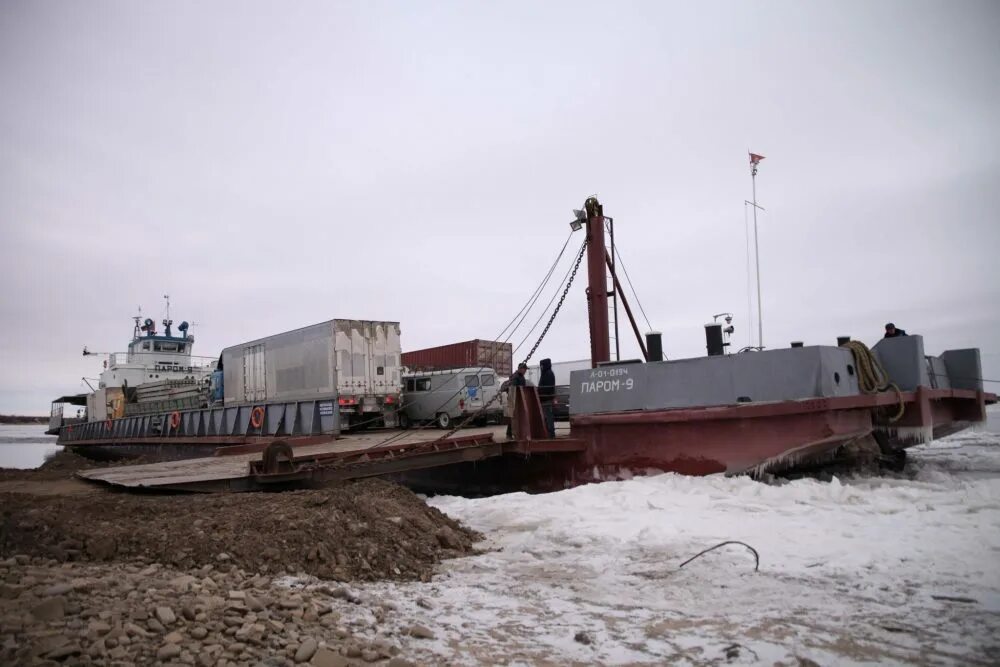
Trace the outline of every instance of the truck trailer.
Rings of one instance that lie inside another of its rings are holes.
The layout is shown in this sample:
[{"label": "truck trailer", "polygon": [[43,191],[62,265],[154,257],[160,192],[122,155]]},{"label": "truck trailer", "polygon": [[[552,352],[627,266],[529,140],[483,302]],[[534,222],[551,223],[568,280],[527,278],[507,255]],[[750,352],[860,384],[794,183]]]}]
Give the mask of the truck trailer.
[{"label": "truck trailer", "polygon": [[398,322],[340,319],[328,321],[229,347],[223,350],[216,382],[221,374],[221,386],[213,386],[215,397],[221,395],[224,406],[255,405],[278,402],[329,399],[337,403],[342,428],[377,426],[393,427],[397,425],[397,409],[402,391],[400,365],[400,327]]}]

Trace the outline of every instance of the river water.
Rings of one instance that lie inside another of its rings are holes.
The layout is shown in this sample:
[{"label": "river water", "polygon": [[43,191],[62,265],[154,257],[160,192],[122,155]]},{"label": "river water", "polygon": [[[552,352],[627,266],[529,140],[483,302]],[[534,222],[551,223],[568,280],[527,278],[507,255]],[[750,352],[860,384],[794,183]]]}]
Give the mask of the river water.
[{"label": "river water", "polygon": [[46,426],[41,424],[11,425],[2,424],[0,428],[0,468],[12,468],[27,469],[39,467],[46,459],[62,449],[56,442],[56,437],[45,435]]}]

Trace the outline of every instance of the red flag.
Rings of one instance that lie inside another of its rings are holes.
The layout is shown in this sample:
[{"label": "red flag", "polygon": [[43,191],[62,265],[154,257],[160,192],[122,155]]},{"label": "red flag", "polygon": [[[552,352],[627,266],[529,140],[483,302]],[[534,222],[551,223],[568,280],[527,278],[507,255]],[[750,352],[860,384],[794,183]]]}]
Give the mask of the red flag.
[{"label": "red flag", "polygon": [[766,158],[764,156],[752,153],[749,153],[749,156],[751,165],[757,165],[761,161]]}]

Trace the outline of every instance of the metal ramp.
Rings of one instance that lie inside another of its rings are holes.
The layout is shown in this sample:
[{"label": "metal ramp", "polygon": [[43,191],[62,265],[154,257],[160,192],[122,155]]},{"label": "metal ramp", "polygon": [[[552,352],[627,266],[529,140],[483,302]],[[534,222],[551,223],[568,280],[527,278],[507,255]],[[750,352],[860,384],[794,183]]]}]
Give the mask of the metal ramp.
[{"label": "metal ramp", "polygon": [[279,440],[260,451],[213,457],[85,470],[78,473],[79,478],[127,490],[171,492],[234,492],[267,490],[290,486],[312,486],[376,476],[392,476],[411,472],[511,457],[525,460],[536,454],[576,454],[584,450],[584,441],[567,438],[502,440],[503,427],[470,429],[458,437],[441,439],[437,431],[412,432],[402,441],[388,445],[380,445],[386,433],[350,436],[339,441],[293,448]]},{"label": "metal ramp", "polygon": [[584,449],[583,442],[566,438],[546,441],[516,440],[496,442],[491,433],[422,443],[395,445],[369,450],[320,457],[298,456],[284,457],[280,443],[264,453],[261,461],[250,462],[250,477],[254,486],[263,488],[269,485],[293,482],[326,483],[411,472],[418,470],[482,461],[511,454],[522,455],[578,452]]}]

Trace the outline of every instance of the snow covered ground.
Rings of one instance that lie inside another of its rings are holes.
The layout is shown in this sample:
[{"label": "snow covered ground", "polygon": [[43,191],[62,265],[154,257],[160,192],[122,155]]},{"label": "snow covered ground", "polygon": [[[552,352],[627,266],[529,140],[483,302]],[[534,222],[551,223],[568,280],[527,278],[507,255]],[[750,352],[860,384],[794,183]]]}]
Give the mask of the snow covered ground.
[{"label": "snow covered ground", "polygon": [[[911,450],[909,469],[897,477],[794,481],[770,486],[743,478],[662,475],[586,486],[547,495],[514,494],[484,499],[434,498],[429,502],[487,536],[483,555],[448,561],[430,584],[370,584],[358,590],[364,597],[392,601],[399,609],[378,623],[364,604],[340,609],[353,633],[373,638],[417,622],[434,631],[435,639],[409,641],[407,655],[429,663],[478,664],[600,663],[711,664],[727,663],[838,664],[997,664],[1000,660],[1000,434],[971,432]],[[720,548],[678,568],[691,555],[725,540],[744,540],[760,553],[760,569],[755,573],[753,553],[738,544]]]}]

